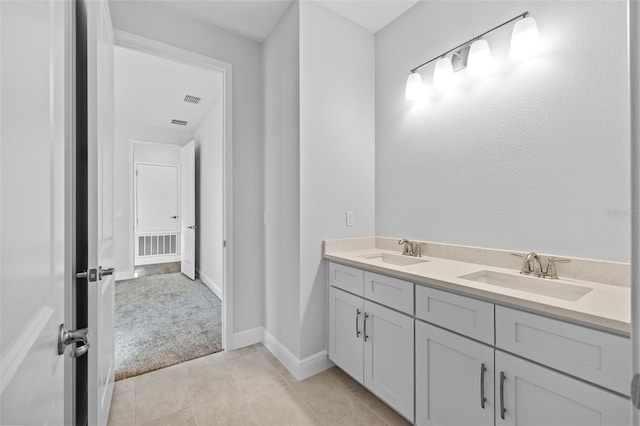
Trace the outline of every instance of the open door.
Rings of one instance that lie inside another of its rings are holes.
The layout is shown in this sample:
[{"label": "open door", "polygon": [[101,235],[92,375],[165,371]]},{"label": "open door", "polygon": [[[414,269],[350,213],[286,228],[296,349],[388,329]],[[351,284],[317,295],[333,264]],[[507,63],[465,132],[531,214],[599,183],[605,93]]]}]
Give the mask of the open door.
[{"label": "open door", "polygon": [[75,343],[66,348],[66,356],[58,352],[59,329],[70,309],[71,272],[68,265],[70,248],[68,220],[71,195],[66,174],[72,138],[70,114],[73,106],[71,73],[72,55],[72,23],[73,3],[50,0],[36,2],[0,1],[0,171],[0,236],[0,425],[44,424],[55,425],[73,423],[70,407],[64,403],[72,400],[70,389],[65,397],[65,376],[71,376],[72,359],[67,356],[76,350]]},{"label": "open door", "polygon": [[78,1],[78,5],[86,15],[86,112],[87,198],[86,202],[87,222],[87,257],[88,273],[87,315],[90,349],[88,353],[87,380],[87,396],[88,424],[101,426],[107,424],[114,383],[114,297],[115,283],[113,266],[115,259],[113,228],[113,148],[114,126],[113,76],[113,33],[107,0]]},{"label": "open door", "polygon": [[195,233],[196,228],[195,219],[195,141],[192,140],[181,148],[181,197],[181,213],[182,217],[181,222],[181,271],[192,280],[195,279]]}]

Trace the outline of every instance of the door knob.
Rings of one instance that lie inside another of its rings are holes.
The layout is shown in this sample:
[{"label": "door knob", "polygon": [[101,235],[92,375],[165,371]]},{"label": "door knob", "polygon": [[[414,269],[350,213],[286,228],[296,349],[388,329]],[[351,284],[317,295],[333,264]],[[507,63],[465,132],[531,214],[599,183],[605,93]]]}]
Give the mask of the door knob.
[{"label": "door knob", "polygon": [[176,215],[172,216],[169,217],[172,219],[176,219],[179,217]]},{"label": "door knob", "polygon": [[76,343],[82,343],[82,345],[77,347],[70,352],[70,356],[73,358],[77,358],[85,354],[89,350],[88,333],[88,328],[73,330],[67,330],[64,324],[61,324],[59,328],[58,343],[58,354],[60,355],[64,354],[66,346]]},{"label": "door knob", "polygon": [[99,280],[102,280],[105,276],[109,276],[114,274],[115,273],[115,269],[113,268],[106,268],[104,269],[100,266],[99,265],[98,272]]},{"label": "door knob", "polygon": [[194,230],[198,227],[196,225],[192,225],[187,227],[189,228],[187,229],[191,229]]}]

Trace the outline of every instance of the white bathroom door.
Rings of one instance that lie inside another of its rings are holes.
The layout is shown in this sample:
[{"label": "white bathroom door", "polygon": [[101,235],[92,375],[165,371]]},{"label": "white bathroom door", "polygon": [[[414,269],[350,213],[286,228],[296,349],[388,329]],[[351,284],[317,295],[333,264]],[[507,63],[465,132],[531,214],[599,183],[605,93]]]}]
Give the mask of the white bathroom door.
[{"label": "white bathroom door", "polygon": [[86,9],[87,29],[87,113],[88,217],[88,265],[92,268],[97,268],[97,280],[88,283],[88,321],[90,349],[88,353],[88,424],[101,426],[107,424],[114,383],[114,299],[115,281],[113,267],[115,260],[113,229],[113,143],[114,133],[113,32],[107,0],[87,0],[83,2]]},{"label": "white bathroom door", "polygon": [[181,212],[182,216],[181,221],[181,272],[193,280],[195,278],[196,231],[195,214],[195,141],[192,140],[181,148]]},{"label": "white bathroom door", "polygon": [[65,308],[71,309],[65,298],[65,292],[69,290],[70,272],[66,262],[66,248],[69,243],[66,223],[68,192],[65,182],[66,153],[70,147],[70,113],[73,100],[68,73],[71,67],[70,51],[65,41],[73,38],[71,29],[72,3],[52,0],[35,2],[0,1],[0,164],[1,176],[0,205],[2,209],[0,216],[0,372],[0,425],[47,424],[52,425],[69,424],[70,418],[65,419],[65,402],[71,403],[71,392],[65,397],[65,375],[71,376],[69,347],[65,355],[58,355],[57,343],[59,326],[65,321]]}]

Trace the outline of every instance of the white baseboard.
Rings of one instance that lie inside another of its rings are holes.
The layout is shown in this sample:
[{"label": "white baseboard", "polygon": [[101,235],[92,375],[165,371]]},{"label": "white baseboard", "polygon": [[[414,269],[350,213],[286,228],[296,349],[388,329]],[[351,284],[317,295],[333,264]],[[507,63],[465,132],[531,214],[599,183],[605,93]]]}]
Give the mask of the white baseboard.
[{"label": "white baseboard", "polygon": [[263,334],[263,327],[256,327],[256,328],[235,333],[231,336],[230,342],[228,342],[226,350],[233,350],[248,346],[262,342]]},{"label": "white baseboard", "polygon": [[329,359],[326,351],[322,351],[301,360],[292,353],[283,345],[268,331],[264,330],[263,344],[289,371],[297,380],[303,380],[330,368],[334,365]]},{"label": "white baseboard", "polygon": [[115,278],[116,281],[133,279],[134,278],[133,273],[129,270],[125,270],[127,271],[116,271]]},{"label": "white baseboard", "polygon": [[157,264],[164,263],[177,262],[181,261],[181,255],[159,255],[155,256],[136,257],[134,261],[135,266],[139,266]]},{"label": "white baseboard", "polygon": [[210,278],[205,274],[200,271],[200,269],[196,268],[196,271],[199,277],[211,290],[221,301],[223,298],[223,288],[218,285]]}]

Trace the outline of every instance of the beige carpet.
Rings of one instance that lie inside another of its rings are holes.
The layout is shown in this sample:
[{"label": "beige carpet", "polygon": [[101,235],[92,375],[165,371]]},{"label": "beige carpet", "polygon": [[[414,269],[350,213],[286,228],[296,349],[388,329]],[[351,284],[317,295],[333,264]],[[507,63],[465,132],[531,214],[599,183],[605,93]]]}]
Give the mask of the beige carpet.
[{"label": "beige carpet", "polygon": [[120,380],[221,351],[221,301],[206,285],[199,280],[192,281],[181,273],[172,273],[116,282],[115,291],[115,379]]}]

